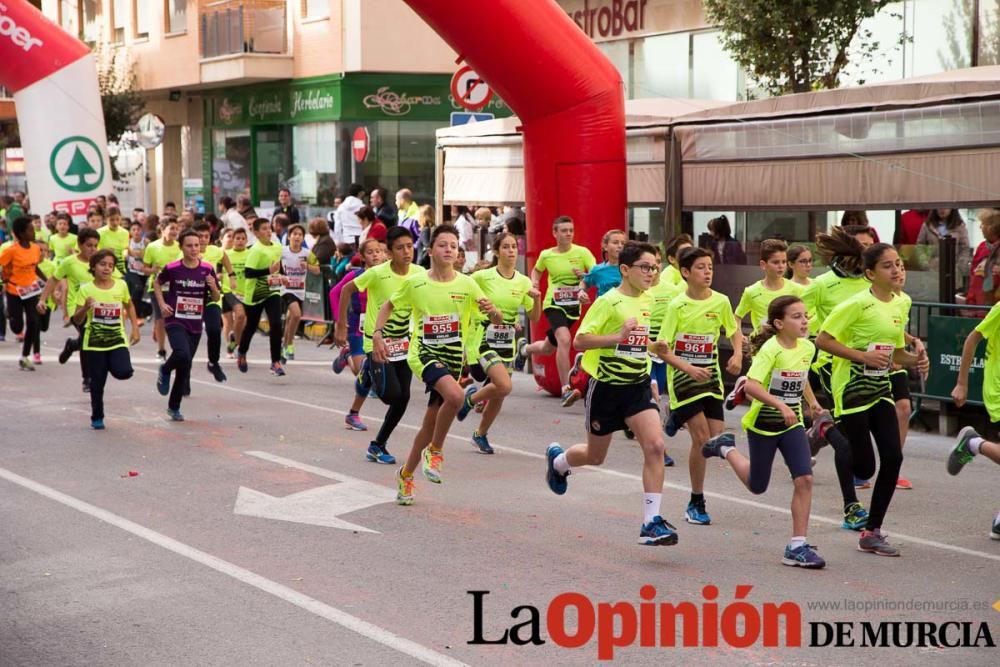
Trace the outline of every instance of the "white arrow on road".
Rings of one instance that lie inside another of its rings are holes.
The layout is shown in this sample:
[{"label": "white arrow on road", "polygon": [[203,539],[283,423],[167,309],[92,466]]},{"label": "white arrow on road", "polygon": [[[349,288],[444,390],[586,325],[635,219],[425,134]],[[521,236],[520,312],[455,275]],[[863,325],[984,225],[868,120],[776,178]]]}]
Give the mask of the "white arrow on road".
[{"label": "white arrow on road", "polygon": [[278,464],[302,470],[321,477],[336,480],[337,484],[323,486],[279,498],[241,486],[238,491],[234,509],[235,514],[377,534],[379,532],[338,518],[339,515],[395,500],[395,493],[388,488],[366,481],[261,451],[247,451],[247,455]]}]

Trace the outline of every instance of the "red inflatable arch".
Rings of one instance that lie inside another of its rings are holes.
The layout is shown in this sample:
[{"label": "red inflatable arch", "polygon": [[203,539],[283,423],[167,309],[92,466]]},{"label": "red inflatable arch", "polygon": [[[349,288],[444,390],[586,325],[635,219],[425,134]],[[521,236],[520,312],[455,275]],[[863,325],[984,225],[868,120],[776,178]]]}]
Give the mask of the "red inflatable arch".
[{"label": "red inflatable arch", "polygon": [[[601,237],[608,228],[622,227],[627,203],[624,98],[623,82],[617,70],[554,0],[464,0],[455,3],[438,0],[405,0],[513,109],[522,122],[528,231],[527,242],[528,266],[532,266],[541,250],[554,244],[550,224],[557,215],[569,215],[576,221],[576,243],[587,246],[599,258]],[[553,358],[535,358],[536,379],[541,387],[557,396],[561,389]],[[504,41],[495,39],[498,27],[504,27],[508,36]],[[535,326],[533,339],[540,339],[547,329]]]}]

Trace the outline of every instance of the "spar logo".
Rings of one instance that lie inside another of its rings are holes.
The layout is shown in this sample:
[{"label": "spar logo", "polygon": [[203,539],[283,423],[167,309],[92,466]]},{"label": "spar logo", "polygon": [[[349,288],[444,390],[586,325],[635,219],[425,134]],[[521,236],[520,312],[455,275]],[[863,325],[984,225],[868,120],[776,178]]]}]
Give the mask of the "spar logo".
[{"label": "spar logo", "polygon": [[98,188],[104,180],[105,173],[104,160],[101,151],[95,142],[85,136],[71,136],[60,141],[50,154],[50,172],[52,177],[61,188],[71,192],[89,192]]},{"label": "spar logo", "polygon": [[31,33],[26,29],[17,25],[13,18],[7,15],[8,7],[4,3],[0,2],[0,35],[9,38],[15,45],[27,52],[34,46],[42,46],[44,42],[40,39],[32,37]]}]

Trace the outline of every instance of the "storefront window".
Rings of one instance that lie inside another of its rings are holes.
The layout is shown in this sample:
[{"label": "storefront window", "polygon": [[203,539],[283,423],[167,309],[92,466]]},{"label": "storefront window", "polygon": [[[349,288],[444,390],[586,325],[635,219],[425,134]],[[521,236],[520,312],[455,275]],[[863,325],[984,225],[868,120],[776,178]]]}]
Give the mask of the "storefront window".
[{"label": "storefront window", "polygon": [[292,157],[292,126],[283,125],[281,126],[254,128],[254,134],[256,161],[256,187],[255,192],[257,201],[276,201],[279,188],[293,177]]},{"label": "storefront window", "polygon": [[689,34],[674,34],[650,37],[636,41],[634,48],[634,97],[639,98],[665,97],[676,98],[689,98],[689,58],[690,38]]},{"label": "storefront window", "polygon": [[345,185],[337,182],[337,155],[336,144],[337,124],[332,122],[326,123],[309,123],[293,127],[293,175],[285,184],[290,190],[294,199],[298,202],[321,207],[332,207],[334,198]]},{"label": "storefront window", "polygon": [[629,231],[633,233],[636,239],[658,245],[662,244],[665,239],[665,209],[659,208],[630,208],[628,212],[629,222]]},{"label": "storefront window", "polygon": [[213,176],[213,196],[216,203],[223,196],[237,197],[243,194],[250,195],[250,170],[251,138],[249,129],[234,129],[230,130],[213,130],[213,158],[212,162]]},{"label": "storefront window", "polygon": [[697,99],[706,99],[728,101],[735,101],[739,99],[739,67],[721,45],[719,31],[696,33],[691,36],[691,97]]}]

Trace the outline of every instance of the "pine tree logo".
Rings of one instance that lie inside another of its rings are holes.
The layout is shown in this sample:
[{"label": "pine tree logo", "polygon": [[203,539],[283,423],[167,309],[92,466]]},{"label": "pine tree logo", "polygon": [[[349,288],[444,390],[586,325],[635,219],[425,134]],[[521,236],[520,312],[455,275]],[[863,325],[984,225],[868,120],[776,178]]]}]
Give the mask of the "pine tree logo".
[{"label": "pine tree logo", "polygon": [[85,136],[73,136],[62,140],[54,148],[50,157],[50,168],[51,176],[60,187],[68,191],[80,193],[96,190],[104,181],[105,173],[103,154],[95,142]]}]

